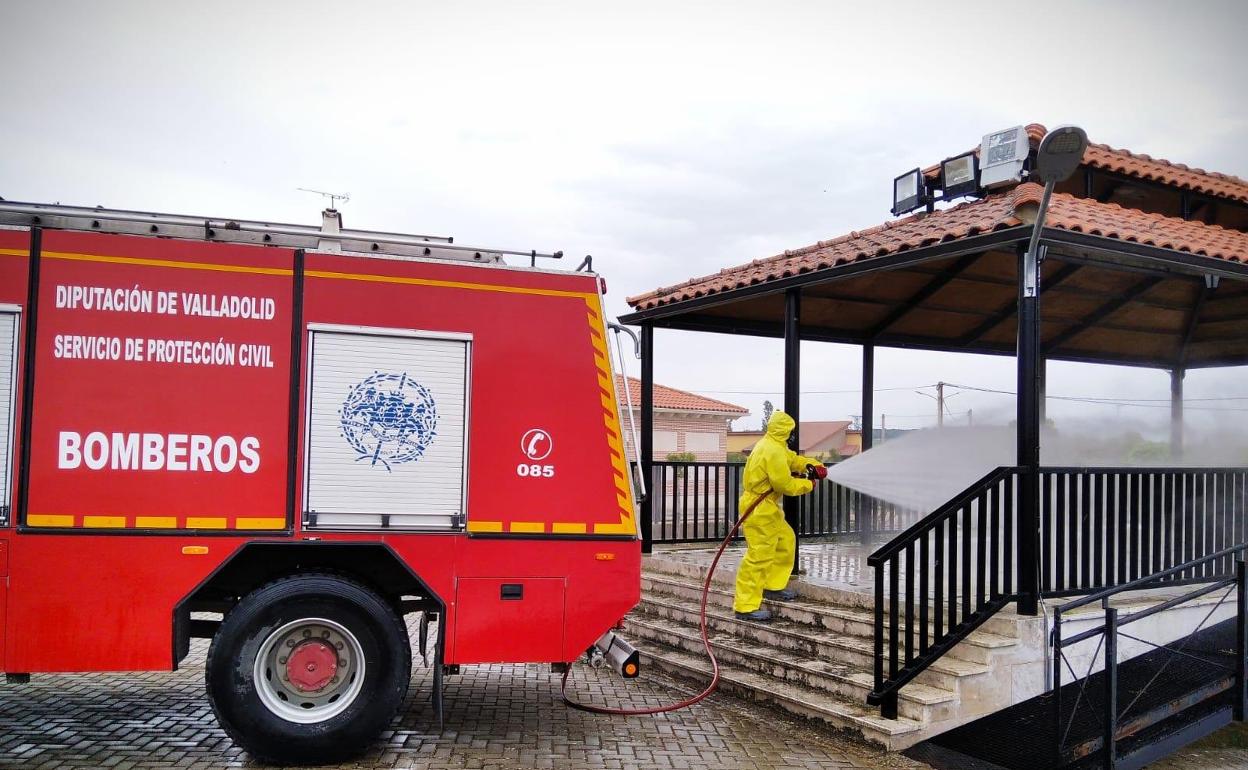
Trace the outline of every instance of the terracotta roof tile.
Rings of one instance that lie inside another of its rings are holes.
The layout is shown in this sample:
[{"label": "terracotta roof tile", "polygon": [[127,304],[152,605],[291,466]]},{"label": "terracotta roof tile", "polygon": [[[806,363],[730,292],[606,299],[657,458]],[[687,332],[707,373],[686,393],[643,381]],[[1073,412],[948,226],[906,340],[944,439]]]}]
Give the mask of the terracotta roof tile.
[{"label": "terracotta roof tile", "polygon": [[[1113,203],[1099,203],[1094,200],[1056,193],[1051,200],[1045,226],[1104,237],[1248,264],[1248,233],[1193,221],[1123,207]],[[1016,205],[1039,204],[1043,188],[1036,184],[1019,185],[1015,192]]]},{"label": "terracotta roof tile", "polygon": [[917,248],[1018,225],[1023,222],[1014,215],[1012,195],[1006,193],[960,204],[931,214],[921,213],[885,223],[872,229],[852,232],[841,237],[786,252],[738,267],[725,269],[714,275],[690,279],[682,283],[626,299],[635,309],[646,309],[671,302],[690,299],[772,280]]},{"label": "terracotta roof tile", "polygon": [[[749,414],[748,409],[737,405],[654,383],[654,405],[656,409],[663,409],[683,411],[696,411],[743,415]],[[628,377],[632,407],[640,409],[640,396],[641,382],[636,378]],[[616,374],[616,392],[623,398],[625,393],[623,376]]]},{"label": "terracotta roof tile", "polygon": [[837,421],[801,421],[799,428],[799,436],[803,447],[808,448],[816,446],[820,444],[851,426],[853,422],[846,420]]},{"label": "terracotta roof tile", "polygon": [[1111,147],[1103,144],[1090,144],[1085,153],[1083,161],[1086,165],[1124,175],[1213,196],[1248,202],[1248,181],[1232,175],[1208,171]]},{"label": "terracotta roof tile", "polygon": [[929,214],[916,214],[863,231],[855,231],[843,236],[752,262],[736,268],[727,268],[712,276],[697,278],[628,299],[628,303],[639,310],[678,300],[694,298],[790,276],[957,239],[1021,224],[1013,213],[1012,198],[1007,194],[998,194],[976,201],[967,202]]},{"label": "terracotta roof tile", "polygon": [[[1031,182],[930,214],[917,214],[876,227],[791,251],[627,299],[637,311],[800,274],[1023,224],[1018,208],[1038,205],[1043,188]],[[1239,262],[1248,262],[1248,233],[1146,212],[1064,194],[1054,194],[1045,226]]]}]

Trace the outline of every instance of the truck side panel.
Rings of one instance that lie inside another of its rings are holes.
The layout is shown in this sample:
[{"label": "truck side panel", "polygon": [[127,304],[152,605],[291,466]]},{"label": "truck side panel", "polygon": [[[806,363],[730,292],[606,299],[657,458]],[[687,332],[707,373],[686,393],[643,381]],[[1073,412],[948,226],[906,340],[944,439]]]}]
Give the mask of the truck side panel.
[{"label": "truck side panel", "polygon": [[[306,322],[472,334],[471,424],[467,529],[471,534],[567,535],[632,537],[636,534],[595,277],[521,272],[476,266],[456,266],[389,260],[372,260],[311,253],[307,255],[304,311]],[[377,468],[379,483],[384,483],[385,468]]]},{"label": "truck side panel", "polygon": [[[566,582],[560,604],[564,606],[561,655],[525,657],[517,653],[534,652],[530,638],[546,639],[554,630],[540,619],[553,609],[530,599],[528,595],[516,604],[534,608],[533,614],[505,620],[492,613],[499,600],[483,604],[456,602],[447,623],[455,632],[448,637],[447,662],[460,663],[572,661],[581,655],[593,642],[635,606],[640,598],[640,546],[637,540],[540,540],[469,537],[460,552],[456,567],[460,582],[478,577],[493,579],[500,583],[543,578],[560,578]],[[408,549],[395,538],[395,548],[407,559]]]},{"label": "truck side panel", "polygon": [[44,231],[39,275],[29,495],[22,524],[32,528],[254,530],[285,530],[290,392],[289,360],[293,253],[287,250],[186,242],[128,236]]},{"label": "truck side panel", "polygon": [[[18,364],[11,373],[12,407],[8,422],[9,430],[8,435],[0,434],[0,449],[7,449],[7,463],[0,473],[6,475],[5,493],[0,500],[0,669],[4,669],[7,639],[12,635],[7,633],[7,607],[10,590],[9,565],[14,516],[19,497],[17,473],[18,467],[17,458],[21,450],[18,426],[22,418],[21,400],[22,392],[22,341],[27,314],[21,311],[18,315],[17,345],[14,352]],[[30,232],[25,230],[0,230],[0,304],[9,305],[24,311],[27,299],[29,260]],[[0,409],[10,409],[10,404],[0,398]],[[5,451],[0,451],[0,456],[6,456]]]},{"label": "truck side panel", "polygon": [[[301,511],[306,392],[298,392],[300,440],[289,446],[291,325],[295,313],[293,255],[288,250],[95,234],[45,232],[39,299],[50,311],[39,310],[30,510],[37,518],[20,530],[0,526],[0,538],[9,541],[9,583],[4,670],[20,672],[168,669],[172,664],[173,607],[244,542],[292,537],[387,542],[446,603],[446,663],[572,660],[638,602],[640,550],[630,501],[595,277],[463,265],[307,254],[301,337],[313,323],[469,334],[472,339],[466,533],[304,531],[298,518],[287,526],[287,462],[295,462],[294,511]],[[273,299],[272,310],[252,319],[83,308],[87,289],[174,292],[182,308],[190,294]],[[207,340],[268,347],[268,367],[126,359],[124,338],[167,340]],[[170,440],[185,435],[257,437],[260,468],[240,473],[241,452],[227,472],[210,452],[211,469],[182,470],[181,439]],[[4,253],[6,233],[0,232],[0,283],[0,301],[25,302],[25,260]],[[163,462],[133,466],[127,436],[160,435]],[[119,338],[121,361],[80,347],[65,357],[66,336]],[[519,602],[532,602],[508,620],[495,612],[504,586],[518,581],[535,581]],[[494,602],[476,602],[475,593],[496,591]],[[64,432],[78,433],[78,445],[64,446]],[[30,236],[23,233],[10,238],[20,251]],[[466,581],[465,601],[457,601],[458,579]],[[115,458],[113,433],[121,435],[123,450]]]}]

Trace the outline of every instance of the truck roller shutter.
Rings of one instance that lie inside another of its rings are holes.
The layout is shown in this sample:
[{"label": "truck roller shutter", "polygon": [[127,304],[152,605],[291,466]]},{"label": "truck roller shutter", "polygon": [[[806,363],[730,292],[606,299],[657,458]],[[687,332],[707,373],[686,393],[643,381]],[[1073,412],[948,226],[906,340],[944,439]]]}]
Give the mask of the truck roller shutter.
[{"label": "truck roller shutter", "polygon": [[15,405],[18,315],[14,312],[0,311],[0,458],[3,462],[0,472],[0,526],[8,526],[11,507],[11,498],[13,463],[12,452]]},{"label": "truck roller shutter", "polygon": [[314,328],[311,336],[305,522],[308,528],[438,530],[457,529],[463,526],[465,508],[469,366],[471,342],[467,335],[426,334],[393,330],[340,331]]}]

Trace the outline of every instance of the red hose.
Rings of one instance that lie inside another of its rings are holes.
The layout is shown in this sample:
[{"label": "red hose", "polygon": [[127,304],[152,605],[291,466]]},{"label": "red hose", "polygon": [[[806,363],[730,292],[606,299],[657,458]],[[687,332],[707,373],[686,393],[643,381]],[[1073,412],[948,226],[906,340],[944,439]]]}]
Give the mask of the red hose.
[{"label": "red hose", "polygon": [[703,700],[716,690],[720,679],[720,668],[708,638],[707,621],[707,605],[712,578],[722,555],[741,526],[763,500],[770,495],[770,490],[754,501],[737,521],[719,547],[707,573],[704,583],[700,608],[700,621],[701,639],[708,657],[712,664],[712,678],[705,690],[690,698],[673,704],[648,708],[633,709],[605,707],[579,703],[570,699],[565,691],[571,666],[563,672],[561,684],[561,696],[565,704],[579,710],[598,714],[617,715],[647,715],[671,712],[691,706]]}]

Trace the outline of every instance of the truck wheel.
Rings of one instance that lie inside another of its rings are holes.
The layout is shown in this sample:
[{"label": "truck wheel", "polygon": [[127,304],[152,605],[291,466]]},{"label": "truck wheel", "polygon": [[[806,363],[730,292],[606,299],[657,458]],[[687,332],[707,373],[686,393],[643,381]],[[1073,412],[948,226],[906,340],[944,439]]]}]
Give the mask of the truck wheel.
[{"label": "truck wheel", "polygon": [[217,719],[232,739],[258,760],[280,763],[332,763],[357,755],[369,746],[388,725],[407,694],[411,668],[411,651],[406,629],[398,615],[384,600],[360,584],[335,576],[318,574],[284,578],[262,587],[243,598],[224,619],[211,644],[206,670],[207,690]]}]

